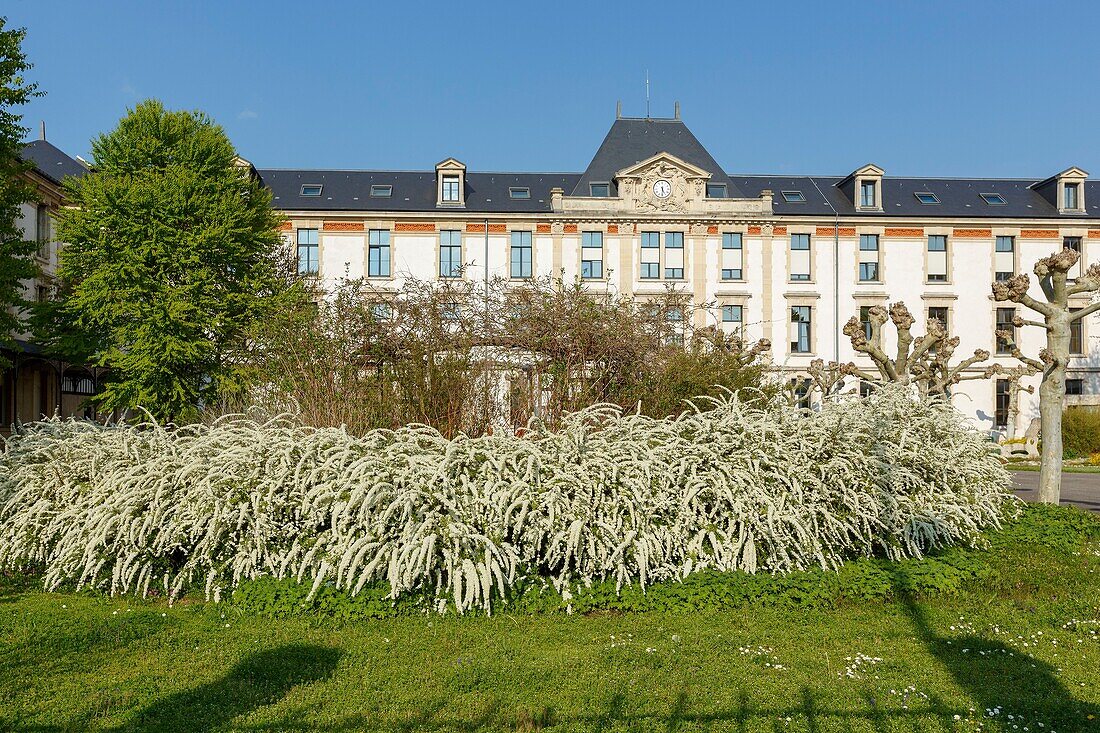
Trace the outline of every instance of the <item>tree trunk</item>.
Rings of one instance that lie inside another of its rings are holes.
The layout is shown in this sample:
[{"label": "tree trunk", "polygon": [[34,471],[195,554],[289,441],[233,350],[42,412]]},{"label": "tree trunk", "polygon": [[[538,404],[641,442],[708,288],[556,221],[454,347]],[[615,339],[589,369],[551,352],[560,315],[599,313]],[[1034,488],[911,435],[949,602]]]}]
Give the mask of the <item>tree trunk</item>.
[{"label": "tree trunk", "polygon": [[1063,461],[1062,424],[1066,366],[1068,359],[1070,332],[1070,325],[1065,313],[1061,313],[1056,317],[1048,320],[1048,352],[1052,360],[1047,364],[1039,390],[1040,406],[1042,452],[1038,498],[1041,503],[1059,504]]}]

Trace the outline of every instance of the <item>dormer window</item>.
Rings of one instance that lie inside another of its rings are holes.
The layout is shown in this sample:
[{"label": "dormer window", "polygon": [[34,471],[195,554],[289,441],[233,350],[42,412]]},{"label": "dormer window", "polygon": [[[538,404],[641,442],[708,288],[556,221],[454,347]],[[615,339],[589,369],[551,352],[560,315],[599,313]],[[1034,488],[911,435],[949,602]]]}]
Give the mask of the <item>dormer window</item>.
[{"label": "dormer window", "polygon": [[874,208],[877,206],[876,199],[876,183],[872,180],[862,180],[860,186],[860,206],[863,208]]},{"label": "dormer window", "polygon": [[706,194],[707,198],[711,198],[722,199],[727,198],[727,185],[723,183],[708,183],[706,187]]},{"label": "dormer window", "polygon": [[858,169],[839,182],[835,184],[853,204],[858,211],[882,211],[882,181],[884,170],[873,164],[867,164]]},{"label": "dormer window", "polygon": [[437,206],[460,207],[465,205],[465,180],[466,166],[455,158],[449,158],[436,165],[437,183]]},{"label": "dormer window", "polygon": [[1006,200],[1000,193],[980,193],[980,196],[986,204],[994,206],[999,206],[1008,205]]},{"label": "dormer window", "polygon": [[591,197],[610,197],[610,184],[605,182],[601,182],[599,183],[590,183],[590,193]]},{"label": "dormer window", "polygon": [[1081,183],[1074,183],[1065,183],[1063,189],[1063,208],[1067,210],[1081,210],[1079,193]]},{"label": "dormer window", "polygon": [[1083,214],[1086,210],[1086,203],[1085,198],[1086,192],[1084,184],[1088,177],[1088,173],[1082,169],[1075,166],[1028,187],[1038,193],[1048,202],[1057,209],[1059,214]]},{"label": "dormer window", "polygon": [[457,175],[444,175],[442,182],[442,201],[446,203],[458,203],[460,200],[460,177]]},{"label": "dormer window", "polygon": [[803,193],[800,191],[794,190],[796,191],[782,191],[781,194],[786,203],[805,203],[806,199]]},{"label": "dormer window", "polygon": [[375,198],[388,198],[392,196],[392,185],[386,185],[376,184],[370,186],[370,197]]},{"label": "dormer window", "polygon": [[320,184],[302,184],[300,191],[300,195],[304,197],[318,197],[322,194],[323,186]]},{"label": "dormer window", "polygon": [[511,187],[509,190],[509,198],[514,199],[531,199],[530,189],[526,187]]}]

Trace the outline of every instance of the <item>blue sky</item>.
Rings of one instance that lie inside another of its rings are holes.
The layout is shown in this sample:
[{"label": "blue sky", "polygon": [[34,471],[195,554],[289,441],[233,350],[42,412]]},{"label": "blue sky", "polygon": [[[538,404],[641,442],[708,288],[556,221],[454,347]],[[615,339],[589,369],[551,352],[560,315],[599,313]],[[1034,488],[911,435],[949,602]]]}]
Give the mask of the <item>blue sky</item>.
[{"label": "blue sky", "polygon": [[89,142],[140,100],[156,96],[172,107],[205,110],[226,128],[241,154],[260,167],[428,169],[445,156],[457,156],[475,170],[582,171],[609,127],[619,98],[628,116],[645,116],[645,72],[650,76],[653,116],[671,116],[674,100],[681,101],[685,122],[729,172],[844,174],[869,161],[883,166],[889,175],[1044,177],[1075,164],[1100,176],[1097,130],[1100,2],[801,2],[700,4],[688,2],[419,2],[192,2],[62,2],[8,3],[9,24],[28,27],[25,50],[35,65],[32,76],[48,94],[25,109],[25,123],[37,135],[38,120],[46,119],[48,139],[72,154],[88,156]]}]

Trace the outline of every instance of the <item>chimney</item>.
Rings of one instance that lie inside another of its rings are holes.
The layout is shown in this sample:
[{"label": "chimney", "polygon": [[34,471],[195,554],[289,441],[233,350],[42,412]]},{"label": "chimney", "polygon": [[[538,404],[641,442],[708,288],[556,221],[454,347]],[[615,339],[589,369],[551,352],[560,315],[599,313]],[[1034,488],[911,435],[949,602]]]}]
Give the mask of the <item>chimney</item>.
[{"label": "chimney", "polygon": [[677,100],[674,104],[674,119],[679,120],[681,119],[680,104]]},{"label": "chimney", "polygon": [[46,132],[45,121],[41,119],[40,124],[40,135],[39,139],[45,142],[46,138]]},{"label": "chimney", "polygon": [[622,103],[620,99],[616,105],[616,119],[622,119]]}]

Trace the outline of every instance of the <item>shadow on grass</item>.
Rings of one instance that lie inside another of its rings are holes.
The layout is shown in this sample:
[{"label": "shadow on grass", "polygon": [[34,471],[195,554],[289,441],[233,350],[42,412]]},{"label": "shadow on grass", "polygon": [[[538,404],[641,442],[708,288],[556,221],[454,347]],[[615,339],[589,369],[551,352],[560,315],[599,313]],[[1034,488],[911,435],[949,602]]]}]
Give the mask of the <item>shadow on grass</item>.
[{"label": "shadow on grass", "polygon": [[284,698],[293,687],[329,678],[335,670],[342,652],[336,649],[307,645],[287,645],[249,655],[217,681],[163,698],[135,714],[129,723],[110,729],[117,733],[168,731],[175,733],[184,731],[203,732],[220,728],[233,719]]},{"label": "shadow on grass", "polygon": [[1023,716],[1023,723],[1033,730],[1055,730],[1061,733],[1100,732],[1100,706],[1078,700],[1057,676],[1054,667],[1013,646],[975,634],[947,636],[935,630],[926,610],[896,582],[897,596],[901,607],[928,653],[944,666],[956,683],[977,704],[977,717],[985,717],[987,710],[1000,708],[996,720],[1008,724],[1007,715]]}]

